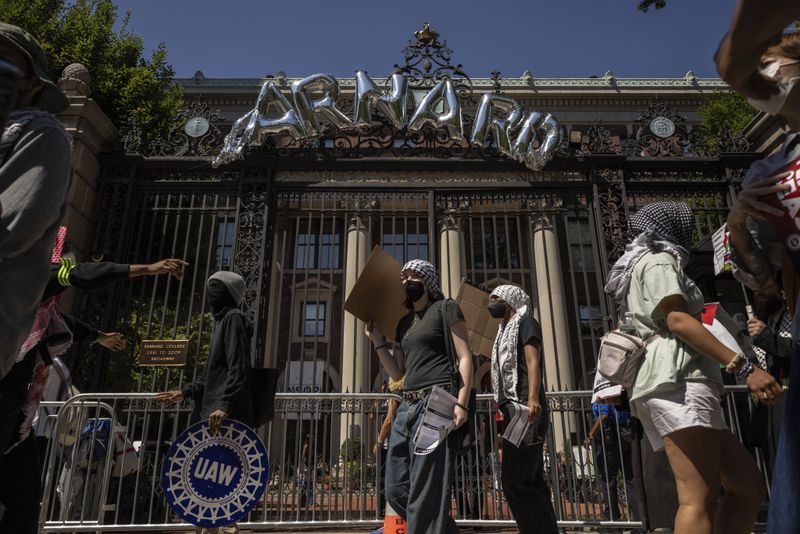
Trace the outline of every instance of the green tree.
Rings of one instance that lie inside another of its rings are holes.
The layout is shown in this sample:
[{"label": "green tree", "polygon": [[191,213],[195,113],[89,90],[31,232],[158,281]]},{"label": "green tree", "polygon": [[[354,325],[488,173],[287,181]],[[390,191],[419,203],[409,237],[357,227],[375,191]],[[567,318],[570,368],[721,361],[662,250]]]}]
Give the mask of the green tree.
[{"label": "green tree", "polygon": [[640,0],[637,8],[639,11],[646,12],[652,7],[656,9],[660,9],[664,8],[666,4],[666,0]]},{"label": "green tree", "polygon": [[735,91],[716,91],[697,109],[703,121],[699,132],[699,142],[704,146],[709,148],[714,147],[720,137],[729,134],[737,136],[753,118],[757,112],[747,101],[745,97]]},{"label": "green tree", "polygon": [[183,106],[182,90],[171,82],[175,72],[167,62],[167,53],[164,43],[160,43],[149,57],[145,57],[143,40],[129,28],[130,12],[126,13],[118,30],[113,29],[119,18],[118,10],[111,0],[0,0],[0,19],[24,28],[40,41],[48,58],[49,75],[54,80],[58,80],[64,68],[71,63],[80,63],[87,67],[92,77],[92,96],[115,124],[120,125],[128,121],[135,121],[145,126],[145,133],[163,132],[171,122],[177,110]]}]

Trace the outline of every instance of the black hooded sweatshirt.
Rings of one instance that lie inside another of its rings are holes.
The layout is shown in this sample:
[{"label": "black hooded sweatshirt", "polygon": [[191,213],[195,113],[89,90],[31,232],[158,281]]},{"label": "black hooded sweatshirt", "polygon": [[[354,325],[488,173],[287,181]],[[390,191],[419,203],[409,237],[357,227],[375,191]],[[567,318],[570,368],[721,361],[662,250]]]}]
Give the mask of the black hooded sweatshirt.
[{"label": "black hooded sweatshirt", "polygon": [[207,419],[213,411],[220,409],[228,413],[228,417],[252,426],[252,416],[250,346],[250,337],[248,331],[248,321],[244,313],[238,308],[228,290],[215,279],[209,283],[207,295],[210,307],[216,323],[213,329],[210,348],[203,375],[198,377],[190,386],[183,390],[184,397],[195,400],[195,414],[202,420]]}]

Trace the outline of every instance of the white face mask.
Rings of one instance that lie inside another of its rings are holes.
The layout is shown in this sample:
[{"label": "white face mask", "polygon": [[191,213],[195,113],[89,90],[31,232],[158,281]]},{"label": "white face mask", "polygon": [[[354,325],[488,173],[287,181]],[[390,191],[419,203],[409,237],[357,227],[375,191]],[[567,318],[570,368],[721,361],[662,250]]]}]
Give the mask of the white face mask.
[{"label": "white face mask", "polygon": [[794,88],[800,76],[789,78],[779,75],[780,67],[800,63],[800,61],[794,61],[783,63],[775,60],[768,63],[762,68],[758,70],[765,78],[773,80],[777,83],[778,89],[778,93],[770,96],[765,100],[759,100],[751,98],[746,99],[752,106],[759,110],[772,115],[778,115],[785,104],[790,94]]}]

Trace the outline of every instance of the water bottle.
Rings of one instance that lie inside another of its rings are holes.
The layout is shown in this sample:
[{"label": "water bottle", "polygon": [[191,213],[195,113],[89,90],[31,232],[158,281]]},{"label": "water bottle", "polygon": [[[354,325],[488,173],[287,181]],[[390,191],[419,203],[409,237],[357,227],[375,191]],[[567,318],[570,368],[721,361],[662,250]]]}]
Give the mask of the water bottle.
[{"label": "water bottle", "polygon": [[634,323],[634,315],[630,312],[626,312],[623,317],[620,323],[620,329],[622,332],[631,334],[635,332]]}]

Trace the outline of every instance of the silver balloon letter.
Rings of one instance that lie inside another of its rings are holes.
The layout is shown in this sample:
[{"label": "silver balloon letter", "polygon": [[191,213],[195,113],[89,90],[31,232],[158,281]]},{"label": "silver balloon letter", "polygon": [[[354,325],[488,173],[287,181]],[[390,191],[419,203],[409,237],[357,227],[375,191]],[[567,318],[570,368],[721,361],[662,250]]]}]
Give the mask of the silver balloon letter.
[{"label": "silver balloon letter", "polygon": [[390,121],[392,125],[399,129],[404,128],[406,121],[406,111],[408,99],[408,78],[401,74],[393,74],[391,78],[391,91],[385,92],[380,89],[368,75],[366,71],[357,70],[355,75],[356,85],[354,120],[356,127],[363,129],[369,128],[372,124],[372,106],[379,110],[386,119]]},{"label": "silver balloon letter", "polygon": [[[408,130],[414,132],[420,132],[425,125],[430,124],[435,128],[444,127],[452,140],[463,140],[463,125],[461,107],[452,81],[448,79],[439,83],[421,100],[408,124]],[[445,103],[445,110],[440,113],[434,110],[435,105],[441,101]]]},{"label": "silver balloon letter", "polygon": [[[354,127],[352,121],[336,107],[336,101],[339,95],[339,85],[337,80],[329,74],[316,74],[292,83],[292,91],[295,105],[309,137],[315,137],[321,135],[321,128],[316,116],[319,114],[337,129],[346,129]],[[322,97],[317,100],[310,100],[309,91],[315,90],[322,91]]]},{"label": "silver balloon letter", "polygon": [[[267,134],[287,133],[295,139],[306,137],[305,131],[293,107],[273,82],[269,81],[262,85],[254,109],[241,117],[234,123],[230,132],[224,139],[222,151],[211,161],[214,167],[242,158],[244,149],[251,143],[261,143]],[[272,105],[276,108],[281,115],[272,119],[267,118]]]},{"label": "silver balloon letter", "polygon": [[[559,122],[550,114],[545,115],[540,112],[533,111],[526,118],[512,148],[514,159],[525,163],[528,168],[535,171],[541,171],[552,158],[555,152],[561,144],[562,134]],[[534,142],[538,139],[539,145],[534,148]]]},{"label": "silver balloon letter", "polygon": [[[521,104],[514,99],[494,94],[483,94],[476,114],[470,141],[473,146],[484,148],[489,131],[493,131],[495,141],[499,150],[507,156],[512,156],[512,150],[510,132],[517,128],[523,117],[524,110]],[[499,118],[494,111],[499,110],[506,115],[505,119]]]}]

